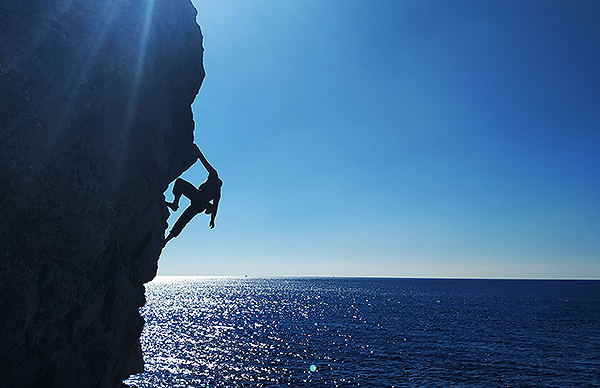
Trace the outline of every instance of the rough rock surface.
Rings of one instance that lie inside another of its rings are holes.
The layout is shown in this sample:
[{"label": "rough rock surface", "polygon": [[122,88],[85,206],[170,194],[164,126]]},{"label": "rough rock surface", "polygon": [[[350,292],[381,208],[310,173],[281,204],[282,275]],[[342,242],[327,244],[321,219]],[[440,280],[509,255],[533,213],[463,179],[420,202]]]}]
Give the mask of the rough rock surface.
[{"label": "rough rock surface", "polygon": [[144,304],[144,283],[154,278],[168,216],[163,194],[169,183],[195,161],[191,104],[204,78],[202,36],[195,20],[196,12],[189,0],[3,0],[0,4],[0,387],[120,387],[122,380],[144,368],[138,339],[144,323],[137,309]]}]

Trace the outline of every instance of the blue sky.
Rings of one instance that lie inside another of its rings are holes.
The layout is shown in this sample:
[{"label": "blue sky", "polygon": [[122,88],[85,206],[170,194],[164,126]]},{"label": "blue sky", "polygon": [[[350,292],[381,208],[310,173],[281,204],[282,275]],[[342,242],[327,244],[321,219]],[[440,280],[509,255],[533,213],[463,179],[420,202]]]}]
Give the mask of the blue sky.
[{"label": "blue sky", "polygon": [[[196,141],[225,183],[215,229],[208,230],[208,217],[200,214],[164,249],[159,265],[159,275],[341,276],[556,278],[600,278],[600,36],[600,4],[594,1],[504,1],[500,2],[458,1],[335,0],[237,1],[194,0],[204,36],[206,79],[193,106]],[[199,162],[182,176],[198,186],[207,176]]]}]

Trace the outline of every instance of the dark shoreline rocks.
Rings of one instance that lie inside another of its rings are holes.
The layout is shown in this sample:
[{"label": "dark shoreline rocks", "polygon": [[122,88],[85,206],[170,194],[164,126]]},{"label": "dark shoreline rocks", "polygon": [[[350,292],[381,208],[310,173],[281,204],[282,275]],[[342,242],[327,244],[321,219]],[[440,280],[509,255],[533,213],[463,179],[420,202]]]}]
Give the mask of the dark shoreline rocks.
[{"label": "dark shoreline rocks", "polygon": [[189,0],[115,0],[108,2],[91,2],[80,0],[4,0],[0,7],[0,387],[121,387],[123,379],[144,369],[139,340],[143,322],[138,310],[145,302],[143,285],[155,276],[168,216],[163,194],[169,183],[195,162],[191,105],[204,79],[202,37],[195,19],[196,11]]}]

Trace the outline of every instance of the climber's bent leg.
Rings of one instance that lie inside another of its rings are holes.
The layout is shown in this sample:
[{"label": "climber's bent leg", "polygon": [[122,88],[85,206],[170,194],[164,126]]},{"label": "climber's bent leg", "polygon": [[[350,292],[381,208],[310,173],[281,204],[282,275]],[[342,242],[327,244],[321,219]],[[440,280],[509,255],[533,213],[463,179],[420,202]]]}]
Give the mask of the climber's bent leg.
[{"label": "climber's bent leg", "polygon": [[183,180],[185,179],[178,178],[175,182],[173,187],[173,191],[174,199],[172,203],[166,202],[169,207],[175,212],[178,208],[179,201],[182,195],[182,194],[191,200],[196,194],[198,190],[190,182]]}]

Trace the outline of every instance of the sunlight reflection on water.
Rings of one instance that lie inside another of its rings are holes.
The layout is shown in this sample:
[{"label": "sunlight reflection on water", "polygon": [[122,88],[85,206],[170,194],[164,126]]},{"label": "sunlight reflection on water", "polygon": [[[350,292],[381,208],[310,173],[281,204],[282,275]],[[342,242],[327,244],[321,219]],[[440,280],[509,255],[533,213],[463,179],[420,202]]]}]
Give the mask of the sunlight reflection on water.
[{"label": "sunlight reflection on water", "polygon": [[[285,385],[298,387],[311,386],[440,386],[451,385],[510,386],[585,383],[592,384],[592,375],[598,376],[599,329],[591,323],[600,320],[600,313],[592,306],[599,301],[597,283],[591,285],[592,292],[577,292],[546,283],[515,283],[412,279],[256,279],[220,277],[161,277],[147,285],[147,304],[141,311],[147,323],[141,338],[147,371],[127,381],[142,388],[159,387],[271,387]],[[567,324],[571,331],[563,331]]]}]

